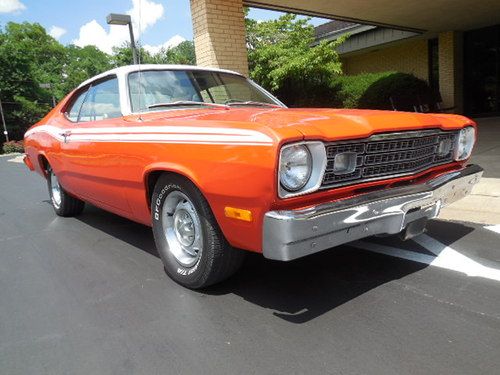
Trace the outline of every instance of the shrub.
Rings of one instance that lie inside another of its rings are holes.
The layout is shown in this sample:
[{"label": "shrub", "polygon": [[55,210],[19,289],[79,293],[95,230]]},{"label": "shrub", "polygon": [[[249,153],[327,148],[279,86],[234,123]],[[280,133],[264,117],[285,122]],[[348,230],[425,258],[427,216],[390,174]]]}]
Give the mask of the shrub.
[{"label": "shrub", "polygon": [[23,153],[24,151],[23,141],[10,141],[4,143],[2,149],[4,153]]},{"label": "shrub", "polygon": [[351,108],[359,108],[359,102],[361,98],[371,85],[380,79],[384,78],[395,73],[393,72],[383,72],[381,73],[365,73],[357,75],[346,75],[337,77],[332,80],[332,87],[335,92],[334,103],[336,107]]},{"label": "shrub", "polygon": [[353,108],[382,109],[393,109],[393,102],[398,110],[402,110],[413,111],[413,105],[424,104],[428,105],[431,111],[433,103],[431,90],[426,81],[409,74],[397,72],[383,72],[379,73],[367,73],[351,76],[341,76],[333,79],[332,83],[335,93],[334,105],[338,107]]}]

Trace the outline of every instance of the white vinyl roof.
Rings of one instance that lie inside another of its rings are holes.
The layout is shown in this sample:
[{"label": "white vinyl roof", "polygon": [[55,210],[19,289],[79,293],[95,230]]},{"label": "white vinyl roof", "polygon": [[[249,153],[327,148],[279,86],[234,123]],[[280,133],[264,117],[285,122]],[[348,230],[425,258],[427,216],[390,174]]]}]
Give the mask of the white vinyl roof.
[{"label": "white vinyl roof", "polygon": [[242,76],[241,74],[233,71],[222,69],[189,65],[158,64],[138,64],[134,65],[129,65],[116,68],[106,71],[87,80],[81,83],[78,88],[82,87],[96,80],[106,77],[110,75],[116,75],[120,78],[125,76],[130,73],[141,70],[143,71],[150,70],[194,70],[203,71],[220,72],[234,74]]}]

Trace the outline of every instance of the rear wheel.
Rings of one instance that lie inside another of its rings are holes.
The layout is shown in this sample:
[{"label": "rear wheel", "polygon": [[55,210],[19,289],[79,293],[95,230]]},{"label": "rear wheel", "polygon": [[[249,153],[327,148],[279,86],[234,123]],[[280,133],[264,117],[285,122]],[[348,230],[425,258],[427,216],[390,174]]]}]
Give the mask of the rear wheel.
[{"label": "rear wheel", "polygon": [[160,177],[155,187],[151,205],[154,237],[157,248],[164,264],[166,273],[176,282],[191,289],[199,289],[220,282],[232,275],[240,266],[246,252],[231,247],[223,235],[206,200],[199,190],[188,180],[178,175],[166,174]]},{"label": "rear wheel", "polygon": [[48,166],[47,171],[47,181],[49,194],[53,208],[57,215],[65,217],[69,217],[79,215],[83,211],[85,204],[84,202],[76,198],[69,195],[61,186],[57,177],[50,166]]}]

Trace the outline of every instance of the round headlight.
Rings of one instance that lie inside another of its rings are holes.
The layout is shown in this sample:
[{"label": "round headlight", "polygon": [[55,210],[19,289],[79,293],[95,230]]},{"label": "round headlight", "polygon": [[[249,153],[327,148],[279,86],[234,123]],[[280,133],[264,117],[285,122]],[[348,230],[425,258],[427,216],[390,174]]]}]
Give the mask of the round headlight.
[{"label": "round headlight", "polygon": [[280,159],[280,167],[279,171],[280,175],[280,183],[287,191],[296,191],[302,189],[307,183],[311,174],[312,165],[310,152],[306,146],[302,145],[292,145],[290,146],[286,146],[282,149]]},{"label": "round headlight", "polygon": [[464,160],[470,157],[475,141],[475,129],[471,126],[461,129],[459,134],[455,151],[455,160],[458,161]]}]

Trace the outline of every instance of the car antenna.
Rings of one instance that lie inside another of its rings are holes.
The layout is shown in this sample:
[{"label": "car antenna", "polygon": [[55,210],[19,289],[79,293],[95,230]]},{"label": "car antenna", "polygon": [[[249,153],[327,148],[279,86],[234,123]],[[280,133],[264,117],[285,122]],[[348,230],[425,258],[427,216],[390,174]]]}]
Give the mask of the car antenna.
[{"label": "car antenna", "polygon": [[[139,115],[138,119],[139,121],[143,121],[141,113],[142,113],[142,107],[141,103],[142,93],[142,83],[141,60],[141,43],[140,45],[142,34],[141,25],[142,11],[141,13],[142,5],[142,0],[139,0],[138,21],[138,43],[137,43],[139,47],[137,55],[138,55],[137,61],[138,65],[139,84],[139,88],[138,92],[139,96]],[[138,46],[133,46],[134,49]]]}]

